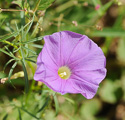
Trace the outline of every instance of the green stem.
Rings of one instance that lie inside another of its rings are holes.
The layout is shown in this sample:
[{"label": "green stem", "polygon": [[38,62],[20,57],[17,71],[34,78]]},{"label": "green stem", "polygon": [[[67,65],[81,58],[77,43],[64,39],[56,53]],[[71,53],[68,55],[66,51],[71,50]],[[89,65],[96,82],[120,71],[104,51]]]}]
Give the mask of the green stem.
[{"label": "green stem", "polygon": [[16,11],[17,12],[24,11],[26,10],[22,10],[10,9],[1,9],[0,7],[0,10],[1,12],[6,11]]},{"label": "green stem", "polygon": [[18,49],[18,47],[12,43],[8,41],[2,41],[2,42],[14,47],[16,49]]},{"label": "green stem", "polygon": [[34,11],[34,14],[38,8],[41,1],[42,0],[38,0],[38,1],[33,11]]}]

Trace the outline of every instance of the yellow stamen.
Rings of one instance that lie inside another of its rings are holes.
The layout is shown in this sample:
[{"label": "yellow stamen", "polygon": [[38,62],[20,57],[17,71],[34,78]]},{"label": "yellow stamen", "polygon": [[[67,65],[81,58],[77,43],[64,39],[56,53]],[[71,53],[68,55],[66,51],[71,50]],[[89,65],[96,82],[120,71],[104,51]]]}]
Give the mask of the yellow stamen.
[{"label": "yellow stamen", "polygon": [[66,80],[67,79],[70,77],[71,73],[70,69],[66,66],[63,66],[58,69],[58,73],[59,77]]}]

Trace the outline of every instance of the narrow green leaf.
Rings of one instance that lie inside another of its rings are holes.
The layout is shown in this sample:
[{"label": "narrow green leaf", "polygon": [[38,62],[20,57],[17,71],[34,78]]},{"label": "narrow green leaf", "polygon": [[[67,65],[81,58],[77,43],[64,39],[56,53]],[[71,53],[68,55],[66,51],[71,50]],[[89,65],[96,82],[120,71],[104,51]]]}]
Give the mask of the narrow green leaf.
[{"label": "narrow green leaf", "polygon": [[0,48],[0,52],[2,52],[11,57],[14,57],[6,51]]},{"label": "narrow green leaf", "polygon": [[35,55],[36,55],[38,54],[34,51],[26,47],[23,46],[21,47],[27,50]]},{"label": "narrow green leaf", "polygon": [[34,118],[38,119],[36,120],[41,120],[41,119],[37,117],[25,109],[23,108],[19,108]]},{"label": "narrow green leaf", "polygon": [[25,81],[25,90],[27,94],[29,90],[29,84],[27,72],[24,61],[22,60],[21,60],[24,73]]},{"label": "narrow green leaf", "polygon": [[31,35],[31,37],[36,35],[39,28],[39,25],[40,27],[43,21],[43,17],[44,16],[40,17],[36,25],[35,26],[35,27]]},{"label": "narrow green leaf", "polygon": [[56,110],[56,114],[55,115],[57,116],[59,111],[59,107],[58,100],[56,96],[57,95],[52,96],[54,97],[55,106]]},{"label": "narrow green leaf", "polygon": [[47,106],[50,99],[50,97],[48,97],[43,105],[38,111],[39,112],[40,112]]},{"label": "narrow green leaf", "polygon": [[17,62],[15,62],[12,66],[12,67],[9,72],[8,78],[9,82],[12,75],[12,73],[17,64]]},{"label": "narrow green leaf", "polygon": [[17,48],[19,49],[13,50],[13,54],[14,53],[20,50],[21,47]]},{"label": "narrow green leaf", "polygon": [[22,44],[27,44],[32,42],[41,41],[43,38],[43,36],[40,36],[40,37],[32,39],[28,41],[22,42]]},{"label": "narrow green leaf", "polygon": [[32,25],[34,20],[35,15],[34,13],[31,21],[31,22],[29,26],[25,32],[25,36],[24,34],[23,38],[26,37],[26,36],[30,29]]},{"label": "narrow green leaf", "polygon": [[22,120],[21,113],[20,114],[20,109],[18,107],[19,119],[20,120]]},{"label": "narrow green leaf", "polygon": [[15,22],[16,30],[19,31],[19,30],[16,20]]},{"label": "narrow green leaf", "polygon": [[73,104],[75,104],[75,101],[65,96],[63,97],[68,101]]},{"label": "narrow green leaf", "polygon": [[7,120],[8,114],[6,114],[3,118],[3,120]]},{"label": "narrow green leaf", "polygon": [[4,66],[3,71],[4,71],[8,64],[15,60],[16,59],[10,59]]},{"label": "narrow green leaf", "polygon": [[29,56],[26,58],[33,58],[38,56],[36,55],[31,55],[33,56]]},{"label": "narrow green leaf", "polygon": [[117,30],[119,29],[115,30],[117,29],[108,28],[104,28],[103,31],[94,31],[90,33],[90,36],[103,37],[125,37],[125,30]]},{"label": "narrow green leaf", "polygon": [[41,0],[40,5],[39,3],[39,8],[37,9],[41,10],[44,10],[48,8],[55,0]]},{"label": "narrow green leaf", "polygon": [[41,48],[39,49],[43,48],[43,45],[33,44],[30,45],[37,48]]},{"label": "narrow green leaf", "polygon": [[29,59],[26,58],[24,59],[33,63],[36,63],[36,61]]},{"label": "narrow green leaf", "polygon": [[4,22],[6,18],[4,18],[1,23],[1,20],[0,23],[0,28]]},{"label": "narrow green leaf", "polygon": [[7,36],[1,38],[0,41],[1,42],[8,39],[12,37],[16,37],[19,33],[20,32],[28,26],[32,21],[31,21],[24,26],[18,31],[14,32],[9,35],[5,35]]},{"label": "narrow green leaf", "polygon": [[9,48],[5,46],[5,49],[9,52],[12,57],[15,57],[13,53],[8,49]]}]

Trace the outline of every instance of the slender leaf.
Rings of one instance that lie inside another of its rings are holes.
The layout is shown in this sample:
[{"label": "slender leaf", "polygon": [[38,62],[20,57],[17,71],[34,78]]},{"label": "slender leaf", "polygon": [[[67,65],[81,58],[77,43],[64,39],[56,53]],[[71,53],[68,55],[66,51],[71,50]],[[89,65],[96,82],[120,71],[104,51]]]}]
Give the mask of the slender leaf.
[{"label": "slender leaf", "polygon": [[41,48],[39,49],[43,48],[43,45],[33,44],[30,45],[37,48]]},{"label": "slender leaf", "polygon": [[48,97],[43,105],[38,111],[39,112],[40,112],[47,106],[50,99],[50,97]]},{"label": "slender leaf", "polygon": [[15,57],[13,53],[8,49],[9,48],[5,46],[5,48],[10,54],[11,55],[14,57]]},{"label": "slender leaf", "polygon": [[90,36],[95,36],[98,37],[96,36],[101,37],[125,37],[125,30],[120,30],[116,29],[118,30],[110,28],[106,28],[104,29],[102,30],[104,31],[95,31],[90,33]]},{"label": "slender leaf", "polygon": [[0,22],[0,28],[4,22],[6,18],[4,18],[1,23],[1,21],[0,20],[1,24]]},{"label": "slender leaf", "polygon": [[20,32],[28,26],[31,22],[31,21],[28,23],[18,31],[11,33],[13,34],[7,35],[6,36],[1,38],[0,41],[1,42],[10,38],[13,37],[17,36],[19,33]]},{"label": "slender leaf", "polygon": [[10,59],[4,66],[3,71],[4,71],[8,64],[15,60],[16,59]]},{"label": "slender leaf", "polygon": [[21,113],[20,114],[20,109],[18,107],[19,119],[20,120],[22,120]]},{"label": "slender leaf", "polygon": [[75,101],[65,96],[63,97],[68,101],[73,104],[75,104]]},{"label": "slender leaf", "polygon": [[38,54],[34,51],[26,47],[22,46],[22,47],[35,55],[36,55]]},{"label": "slender leaf", "polygon": [[36,61],[29,59],[26,58],[24,59],[33,63],[36,63]]},{"label": "slender leaf", "polygon": [[58,101],[56,95],[54,95],[54,99],[56,111],[56,115],[55,113],[56,117],[59,111],[59,106]]},{"label": "slender leaf", "polygon": [[40,17],[36,25],[35,26],[35,27],[31,35],[31,36],[35,36],[36,35],[39,28],[37,27],[41,26],[41,24],[43,20],[43,16],[41,17]]},{"label": "slender leaf", "polygon": [[7,120],[8,114],[6,114],[3,119],[3,120]]},{"label": "slender leaf", "polygon": [[19,49],[13,50],[13,54],[14,53],[20,50],[21,47],[17,48]]},{"label": "slender leaf", "polygon": [[9,81],[12,75],[12,73],[17,64],[17,62],[15,62],[9,72],[8,79]]},{"label": "slender leaf", "polygon": [[32,39],[28,41],[22,42],[22,44],[27,44],[32,42],[41,41],[43,38],[43,36],[40,36],[40,37]]},{"label": "slender leaf", "polygon": [[32,25],[34,20],[35,14],[33,14],[33,17],[29,26],[26,31],[24,37],[23,35],[23,40],[25,36],[26,36],[30,29]]},{"label": "slender leaf", "polygon": [[36,55],[31,55],[33,56],[29,56],[26,58],[33,58],[38,56]]},{"label": "slender leaf", "polygon": [[34,118],[38,119],[36,120],[41,120],[41,119],[37,117],[25,109],[23,108],[19,108]]},{"label": "slender leaf", "polygon": [[25,90],[27,94],[29,90],[29,84],[27,72],[25,65],[23,61],[20,62],[22,62],[23,72],[24,70],[25,83]]},{"label": "slender leaf", "polygon": [[6,51],[0,48],[0,52],[2,52],[11,57],[14,57]]}]

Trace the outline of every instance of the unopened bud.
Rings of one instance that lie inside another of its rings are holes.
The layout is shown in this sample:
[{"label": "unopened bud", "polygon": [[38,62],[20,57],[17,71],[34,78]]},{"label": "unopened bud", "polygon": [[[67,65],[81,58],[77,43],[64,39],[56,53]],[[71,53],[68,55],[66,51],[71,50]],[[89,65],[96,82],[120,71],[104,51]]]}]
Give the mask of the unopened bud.
[{"label": "unopened bud", "polygon": [[75,26],[79,26],[78,25],[77,21],[72,21],[72,25],[73,23]]},{"label": "unopened bud", "polygon": [[[16,79],[20,77],[24,77],[24,73],[25,72],[21,71],[17,73],[16,73],[13,75],[12,75],[10,79]],[[8,80],[8,76],[7,78],[3,78],[1,79],[1,83],[5,84],[4,83]]]},{"label": "unopened bud", "polygon": [[15,79],[20,77],[24,77],[24,72],[22,71],[19,72],[14,74],[11,78],[11,79]]}]

